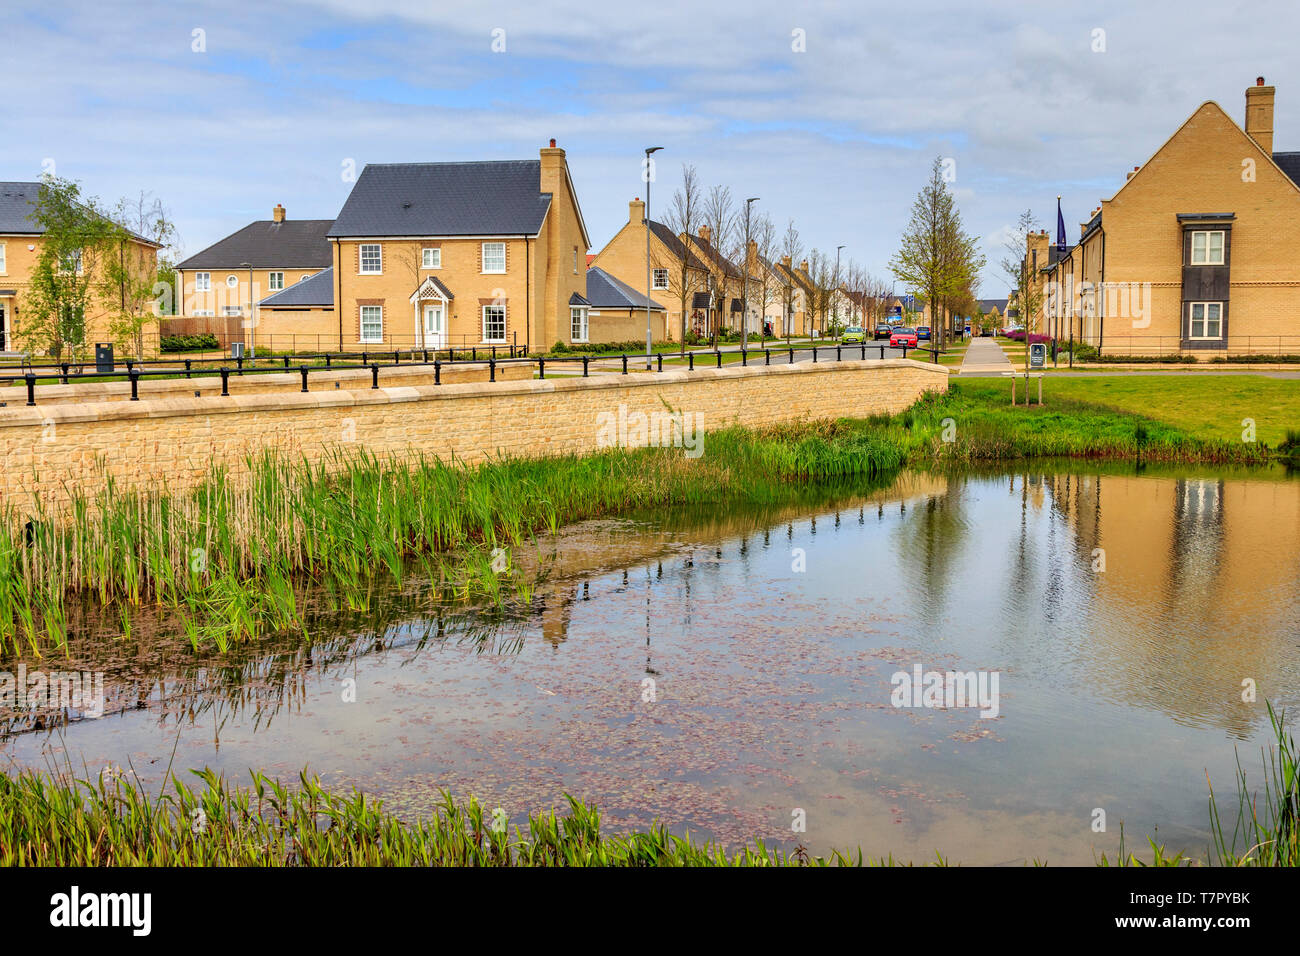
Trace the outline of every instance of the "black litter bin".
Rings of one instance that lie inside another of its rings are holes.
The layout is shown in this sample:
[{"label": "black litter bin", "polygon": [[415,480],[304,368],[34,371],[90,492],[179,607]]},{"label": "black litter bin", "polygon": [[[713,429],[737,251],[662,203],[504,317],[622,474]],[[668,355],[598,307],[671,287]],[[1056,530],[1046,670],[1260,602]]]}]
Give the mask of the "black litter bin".
[{"label": "black litter bin", "polygon": [[115,369],[113,344],[109,343],[96,343],[95,348],[96,370],[99,373],[113,373]]}]

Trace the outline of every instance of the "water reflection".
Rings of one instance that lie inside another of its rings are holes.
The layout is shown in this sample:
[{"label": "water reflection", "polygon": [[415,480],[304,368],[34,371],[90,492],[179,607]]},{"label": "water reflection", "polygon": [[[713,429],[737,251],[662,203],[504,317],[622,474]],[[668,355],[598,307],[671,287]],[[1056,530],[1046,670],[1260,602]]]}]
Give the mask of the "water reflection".
[{"label": "water reflection", "polygon": [[[538,582],[532,606],[511,619],[448,606],[424,588],[390,586],[367,615],[320,614],[310,631],[327,635],[308,647],[289,641],[221,660],[199,659],[168,642],[165,623],[125,645],[113,636],[85,637],[73,646],[73,661],[103,664],[115,717],[48,730],[58,715],[0,714],[0,753],[18,765],[64,760],[93,767],[177,752],[177,766],[212,766],[236,776],[252,765],[291,779],[306,763],[331,785],[362,787],[401,812],[426,813],[440,787],[475,793],[515,814],[562,805],[565,792],[595,800],[613,826],[642,826],[654,820],[732,842],[757,837],[788,843],[790,808],[809,810],[808,843],[928,857],[935,848],[968,863],[1034,858],[1077,863],[1114,848],[1114,835],[1091,833],[1091,809],[1101,805],[1138,835],[1155,831],[1173,848],[1205,848],[1205,772],[1230,789],[1236,742],[1262,743],[1263,698],[1294,705],[1300,681],[1300,483],[1270,474],[1039,470],[983,475],[903,474],[887,485],[822,488],[799,506],[762,509],[694,508],[584,523],[513,557]],[[912,666],[996,670],[1003,676],[1001,717],[985,722],[966,711],[897,710],[889,705],[889,675]],[[1240,700],[1245,678],[1258,682],[1260,703]],[[355,704],[339,694],[344,679],[356,681]]]}]

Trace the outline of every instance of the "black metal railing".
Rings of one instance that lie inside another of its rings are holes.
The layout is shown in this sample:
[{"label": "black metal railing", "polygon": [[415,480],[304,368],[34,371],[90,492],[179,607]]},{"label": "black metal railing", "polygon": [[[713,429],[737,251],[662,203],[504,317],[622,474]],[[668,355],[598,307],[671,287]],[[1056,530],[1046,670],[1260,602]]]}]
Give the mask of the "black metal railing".
[{"label": "black metal railing", "polygon": [[[680,352],[543,355],[521,355],[511,346],[506,354],[480,349],[408,352],[405,361],[401,351],[381,353],[387,361],[379,362],[377,353],[323,353],[316,364],[291,363],[288,355],[274,361],[243,359],[214,368],[198,367],[199,360],[186,359],[182,364],[163,362],[127,362],[125,371],[87,371],[86,377],[97,380],[86,384],[108,384],[125,379],[130,385],[130,401],[138,401],[140,381],[191,379],[197,374],[215,372],[221,379],[221,397],[229,396],[231,376],[299,372],[302,392],[309,392],[310,373],[364,370],[371,372],[370,388],[380,389],[380,372],[385,369],[432,368],[435,385],[441,385],[443,369],[486,366],[489,382],[496,382],[498,369],[514,365],[536,365],[537,377],[545,380],[548,368],[581,366],[581,377],[588,377],[594,372],[627,375],[643,362],[663,373],[666,358],[672,365],[682,362]],[[895,347],[885,345],[826,343],[775,347],[697,350],[686,352],[687,371],[695,371],[697,356],[706,356],[714,368],[723,368],[725,357],[738,358],[740,365],[794,363],[798,356],[815,362],[833,357],[835,361],[867,360],[869,351],[884,360],[888,351],[906,359],[908,352],[928,352],[937,363],[942,349]],[[68,384],[75,374],[66,362],[47,374],[38,374],[32,366],[20,376],[0,376],[0,382],[22,382],[26,387],[26,405],[36,406],[36,388],[42,384]],[[345,358],[360,358],[359,362],[334,361]]]}]

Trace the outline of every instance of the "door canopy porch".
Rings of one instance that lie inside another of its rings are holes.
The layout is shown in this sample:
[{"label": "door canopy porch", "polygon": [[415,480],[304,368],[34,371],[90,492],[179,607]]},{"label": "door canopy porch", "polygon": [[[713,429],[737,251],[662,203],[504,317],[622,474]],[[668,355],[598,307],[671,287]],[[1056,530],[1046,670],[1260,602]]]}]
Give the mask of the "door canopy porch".
[{"label": "door canopy porch", "polygon": [[409,300],[414,305],[427,301],[449,303],[454,297],[453,293],[436,276],[427,276]]}]

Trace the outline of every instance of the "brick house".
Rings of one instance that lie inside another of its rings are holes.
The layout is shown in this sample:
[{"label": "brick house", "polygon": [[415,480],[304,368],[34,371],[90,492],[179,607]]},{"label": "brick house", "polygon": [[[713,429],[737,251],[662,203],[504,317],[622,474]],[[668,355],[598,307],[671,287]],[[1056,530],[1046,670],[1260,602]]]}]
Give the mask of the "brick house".
[{"label": "brick house", "polygon": [[573,329],[586,327],[589,304],[586,298],[588,237],[563,150],[552,142],[535,160],[366,165],[328,234],[333,264],[334,339],[339,349],[516,346],[534,351],[573,341]]},{"label": "brick house", "polygon": [[[44,228],[32,217],[40,195],[40,182],[0,182],[0,352],[17,351],[15,336],[23,320],[23,303],[42,250]],[[99,302],[85,317],[85,344],[110,340],[108,325],[110,311],[108,303]],[[141,273],[156,271],[159,245],[133,233],[126,254],[137,257]],[[80,274],[83,266],[79,260],[77,270]]]},{"label": "brick house", "polygon": [[1032,323],[1033,329],[1094,346],[1104,353],[1142,355],[1181,353],[1204,358],[1234,354],[1300,354],[1300,152],[1273,151],[1274,89],[1260,78],[1246,92],[1245,127],[1238,126],[1216,102],[1204,102],[1146,163],[1133,168],[1118,191],[1080,224],[1079,241],[1060,252],[1045,231],[1028,237],[1026,266],[1040,278],[1044,301]]},{"label": "brick house", "polygon": [[275,205],[271,219],[255,221],[177,264],[178,317],[164,322],[164,332],[175,334],[210,332],[218,335],[224,347],[231,341],[244,341],[246,345],[277,350],[300,350],[314,348],[313,341],[295,342],[294,334],[315,332],[293,323],[263,327],[260,301],[312,278],[331,265],[332,249],[326,235],[334,220],[293,220],[288,218],[283,204]]}]

